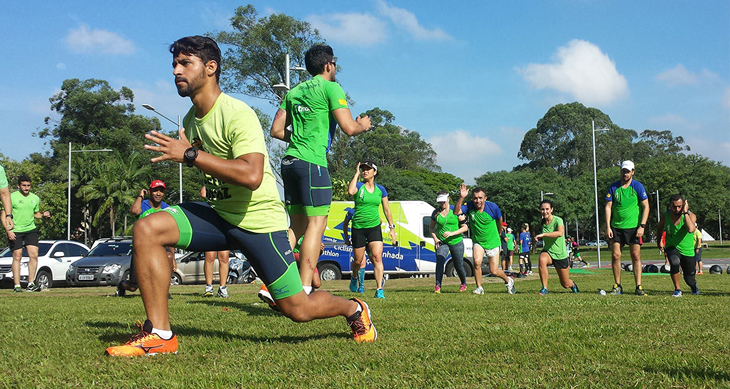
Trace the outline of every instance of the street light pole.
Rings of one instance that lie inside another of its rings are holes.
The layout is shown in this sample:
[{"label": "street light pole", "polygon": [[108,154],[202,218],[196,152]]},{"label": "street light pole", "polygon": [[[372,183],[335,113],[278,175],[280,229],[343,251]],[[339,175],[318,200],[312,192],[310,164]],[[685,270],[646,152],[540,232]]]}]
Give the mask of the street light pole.
[{"label": "street light pole", "polygon": [[599,224],[598,204],[597,185],[597,177],[596,154],[595,135],[596,131],[606,131],[609,129],[600,129],[596,130],[594,121],[592,119],[592,140],[593,162],[594,184],[595,210],[596,237],[597,256],[598,268],[600,268],[601,264]]},{"label": "street light pole", "polygon": [[72,145],[69,141],[68,166],[68,180],[67,203],[67,240],[70,240],[71,220],[71,156],[73,152],[110,152],[114,150],[108,149],[86,150],[72,150]]},{"label": "street light pole", "polygon": [[307,69],[300,66],[296,66],[292,67],[290,65],[290,57],[288,53],[286,53],[285,58],[285,83],[276,84],[272,86],[275,91],[282,91],[287,92],[291,89],[290,76],[290,71],[292,70],[303,71]]},{"label": "street light pole", "polygon": [[[178,115],[177,119],[177,123],[156,110],[155,108],[148,104],[142,104],[143,108],[150,110],[172,123],[177,125],[178,132],[181,126],[180,115]],[[183,195],[182,174],[182,165],[183,164],[179,163],[179,203],[183,203]]]},{"label": "street light pole", "polygon": [[544,195],[554,195],[554,193],[550,192],[545,192],[541,191],[541,203],[544,199]]}]

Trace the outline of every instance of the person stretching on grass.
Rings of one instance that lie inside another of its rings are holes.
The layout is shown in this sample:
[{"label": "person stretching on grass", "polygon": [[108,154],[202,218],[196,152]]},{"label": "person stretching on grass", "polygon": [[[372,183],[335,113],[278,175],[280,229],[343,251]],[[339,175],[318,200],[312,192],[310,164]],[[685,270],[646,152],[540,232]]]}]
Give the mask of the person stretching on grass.
[{"label": "person stretching on grass", "polygon": [[460,197],[454,208],[455,215],[465,214],[468,218],[473,244],[474,275],[477,288],[472,293],[477,294],[484,294],[481,277],[482,277],[481,265],[483,257],[487,256],[491,274],[504,280],[508,293],[512,294],[516,293],[513,279],[509,277],[499,268],[500,232],[503,227],[500,208],[494,203],[486,201],[486,194],[483,188],[479,187],[472,189],[472,201],[462,206],[463,201],[469,193],[466,186],[463,182],[460,187]]},{"label": "person stretching on grass", "polygon": [[679,194],[670,196],[669,209],[661,217],[657,227],[657,236],[662,236],[666,231],[666,244],[659,238],[657,244],[660,250],[665,252],[670,264],[670,273],[675,290],[672,297],[681,297],[682,293],[679,278],[679,270],[681,266],[685,282],[691,289],[692,294],[700,294],[696,281],[695,272],[694,239],[693,234],[695,230],[696,216],[689,209],[688,202]]},{"label": "person stretching on grass", "polygon": [[539,273],[542,286],[539,294],[544,295],[548,294],[548,266],[553,264],[559,277],[561,285],[565,288],[569,288],[574,293],[579,293],[578,288],[574,281],[570,279],[569,272],[570,262],[566,248],[566,244],[564,234],[564,224],[562,218],[553,215],[553,204],[551,200],[543,200],[540,204],[540,211],[542,215],[542,232],[534,237],[535,242],[542,240],[544,241],[543,249],[539,257]]},{"label": "person stretching on grass", "polygon": [[464,249],[463,238],[462,234],[467,231],[468,227],[465,223],[466,219],[462,214],[461,217],[455,215],[449,204],[449,195],[447,190],[442,190],[437,193],[437,201],[439,208],[432,213],[430,225],[430,233],[434,240],[434,244],[436,251],[436,283],[434,293],[440,293],[446,258],[450,252],[450,254],[461,283],[459,292],[463,292],[467,289],[465,271],[463,263]]},{"label": "person stretching on grass", "polygon": [[151,159],[152,163],[171,161],[198,168],[206,176],[207,202],[184,203],[172,206],[137,221],[134,226],[133,241],[136,271],[147,318],[139,332],[123,345],[106,348],[107,354],[114,356],[133,356],[178,352],[178,341],[171,328],[167,295],[170,285],[171,270],[167,263],[165,245],[193,251],[241,250],[269,289],[280,311],[294,322],[302,322],[338,316],[345,317],[357,342],[371,342],[376,340],[377,332],[371,321],[369,306],[359,299],[348,300],[320,291],[305,294],[287,234],[288,222],[270,166],[262,129],[255,112],[241,101],[222,93],[219,85],[221,53],[216,41],[202,36],[181,38],[170,46],[175,84],[181,97],[190,97],[193,105],[185,117],[177,140],[154,130],[144,137],[155,145],[145,144],[145,149],[161,154]]}]

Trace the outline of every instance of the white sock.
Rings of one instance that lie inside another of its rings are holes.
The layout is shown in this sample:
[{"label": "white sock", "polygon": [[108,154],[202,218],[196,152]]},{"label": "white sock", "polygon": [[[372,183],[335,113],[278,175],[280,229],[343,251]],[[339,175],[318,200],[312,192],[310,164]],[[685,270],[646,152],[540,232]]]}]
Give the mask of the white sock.
[{"label": "white sock", "polygon": [[168,340],[172,338],[173,334],[171,330],[163,330],[155,328],[153,328],[151,333],[156,334],[159,336],[163,339]]},{"label": "white sock", "polygon": [[22,286],[20,284],[16,284],[15,286],[14,284],[14,287],[19,288]]},{"label": "white sock", "polygon": [[303,289],[307,295],[311,294],[312,290],[312,286],[303,286]]}]

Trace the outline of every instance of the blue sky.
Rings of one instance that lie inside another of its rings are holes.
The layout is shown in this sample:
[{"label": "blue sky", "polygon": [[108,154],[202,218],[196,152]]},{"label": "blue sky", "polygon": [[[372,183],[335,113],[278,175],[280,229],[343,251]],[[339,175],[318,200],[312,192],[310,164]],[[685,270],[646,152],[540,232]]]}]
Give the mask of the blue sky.
[{"label": "blue sky", "polygon": [[[522,162],[516,157],[522,137],[554,104],[578,101],[607,113],[618,126],[636,130],[669,130],[685,139],[695,152],[730,166],[730,1],[601,1],[579,0],[531,1],[427,2],[406,0],[306,3],[281,0],[252,2],[262,16],[278,11],[312,23],[334,48],[341,70],[337,79],[357,104],[352,108],[354,115],[376,106],[393,112],[396,124],[419,133],[433,144],[443,170],[463,178],[469,183],[483,172],[509,169]],[[0,67],[5,78],[0,85],[0,111],[5,123],[0,129],[0,152],[18,161],[46,146],[32,134],[44,127],[43,118],[51,114],[48,99],[59,91],[64,78],[105,79],[116,89],[126,85],[134,91],[139,113],[148,114],[140,105],[146,102],[173,119],[187,111],[191,102],[176,95],[167,46],[179,37],[226,29],[236,6],[244,3],[225,1],[92,2],[88,1],[31,1],[6,3],[0,21],[6,56]],[[246,102],[273,114],[276,108],[263,101],[237,95]]]}]

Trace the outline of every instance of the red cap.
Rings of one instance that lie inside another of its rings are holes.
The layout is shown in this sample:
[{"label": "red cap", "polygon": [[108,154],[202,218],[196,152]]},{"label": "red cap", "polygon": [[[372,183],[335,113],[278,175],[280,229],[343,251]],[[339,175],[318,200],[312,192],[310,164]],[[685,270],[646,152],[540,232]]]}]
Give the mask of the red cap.
[{"label": "red cap", "polygon": [[155,180],[150,183],[150,189],[153,189],[158,187],[162,187],[166,189],[166,186],[164,182],[160,180]]},{"label": "red cap", "polygon": [[504,222],[501,224],[506,227],[507,225],[508,227],[508,223]]}]

